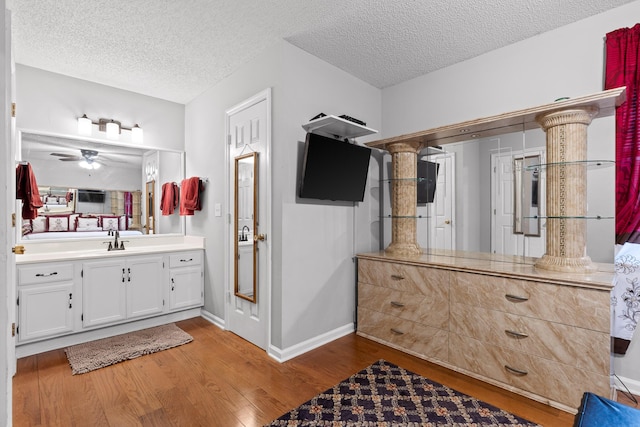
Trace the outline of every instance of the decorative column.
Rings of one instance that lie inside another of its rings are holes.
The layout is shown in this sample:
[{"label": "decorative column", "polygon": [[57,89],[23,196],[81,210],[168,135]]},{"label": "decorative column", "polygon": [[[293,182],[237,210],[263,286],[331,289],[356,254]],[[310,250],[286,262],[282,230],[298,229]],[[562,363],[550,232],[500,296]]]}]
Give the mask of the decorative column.
[{"label": "decorative column", "polygon": [[547,223],[546,252],[535,264],[538,268],[562,272],[588,273],[597,270],[586,252],[586,238],[587,190],[586,185],[587,129],[592,120],[598,113],[598,107],[584,107],[541,114],[535,118],[546,133],[547,166],[546,171],[546,209]]},{"label": "decorative column", "polygon": [[391,183],[392,189],[391,195],[392,209],[392,241],[385,251],[391,254],[400,255],[416,255],[423,252],[417,243],[417,229],[416,225],[417,205],[417,156],[422,147],[420,142],[397,142],[388,144],[386,148],[392,156],[392,168],[393,174]]},{"label": "decorative column", "polygon": [[142,228],[141,219],[141,191],[133,191],[132,194],[132,223],[129,229],[139,230]]}]

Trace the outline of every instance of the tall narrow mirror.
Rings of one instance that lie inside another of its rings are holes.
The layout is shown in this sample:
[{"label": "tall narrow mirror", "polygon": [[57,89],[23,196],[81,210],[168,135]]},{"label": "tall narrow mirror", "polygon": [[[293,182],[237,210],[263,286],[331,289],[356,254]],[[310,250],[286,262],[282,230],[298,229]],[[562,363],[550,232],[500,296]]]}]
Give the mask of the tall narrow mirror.
[{"label": "tall narrow mirror", "polygon": [[146,183],[146,234],[155,234],[155,217],[156,219],[154,202],[155,198],[155,179]]},{"label": "tall narrow mirror", "polygon": [[254,152],[235,157],[234,208],[235,252],[235,275],[234,279],[235,295],[256,304],[257,300],[256,290],[257,286],[257,247],[258,239],[253,238],[257,235],[257,191],[258,185],[257,181],[258,153]]}]

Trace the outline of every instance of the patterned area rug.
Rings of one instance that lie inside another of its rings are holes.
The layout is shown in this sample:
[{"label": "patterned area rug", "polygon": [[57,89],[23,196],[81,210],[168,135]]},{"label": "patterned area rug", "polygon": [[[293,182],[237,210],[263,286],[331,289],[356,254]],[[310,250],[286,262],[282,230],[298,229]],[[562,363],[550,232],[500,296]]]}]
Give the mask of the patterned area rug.
[{"label": "patterned area rug", "polygon": [[520,426],[532,427],[540,425],[528,421],[474,398],[427,379],[383,360],[382,359],[315,397],[266,426],[329,426],[336,427],[343,426],[374,427],[411,426]]},{"label": "patterned area rug", "polygon": [[153,353],[185,344],[192,341],[192,337],[172,323],[169,324],[85,343],[65,348],[66,354],[74,375],[84,373],[144,355]]}]

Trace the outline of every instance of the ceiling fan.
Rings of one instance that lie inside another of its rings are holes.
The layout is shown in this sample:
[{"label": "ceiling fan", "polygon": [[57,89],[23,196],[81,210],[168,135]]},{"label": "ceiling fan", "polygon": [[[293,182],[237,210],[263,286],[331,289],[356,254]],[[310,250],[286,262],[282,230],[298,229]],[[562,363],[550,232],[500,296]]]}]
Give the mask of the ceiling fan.
[{"label": "ceiling fan", "polygon": [[98,151],[86,149],[80,149],[81,156],[65,153],[49,153],[53,156],[60,157],[59,160],[62,161],[77,161],[81,167],[88,169],[97,169],[100,167],[100,163],[95,160],[98,155]]}]

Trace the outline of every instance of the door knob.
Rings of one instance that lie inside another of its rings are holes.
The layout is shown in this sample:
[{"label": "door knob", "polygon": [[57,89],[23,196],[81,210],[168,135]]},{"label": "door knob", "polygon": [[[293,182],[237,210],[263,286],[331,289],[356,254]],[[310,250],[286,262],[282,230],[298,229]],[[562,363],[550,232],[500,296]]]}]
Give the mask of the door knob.
[{"label": "door knob", "polygon": [[445,220],[444,222],[445,224],[449,224],[452,222],[449,220]]},{"label": "door knob", "polygon": [[266,237],[264,234],[256,234],[258,235],[254,235],[254,241],[264,241]]}]

